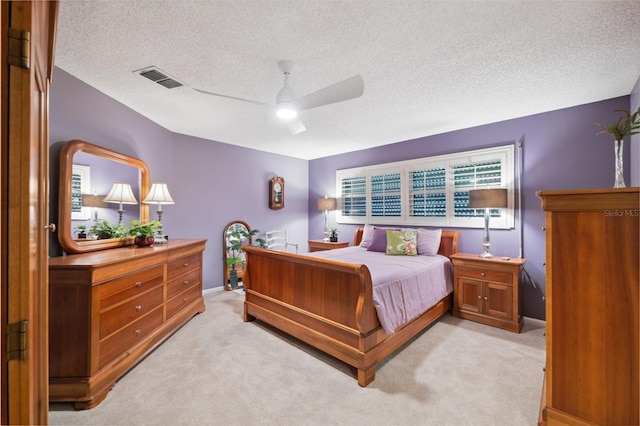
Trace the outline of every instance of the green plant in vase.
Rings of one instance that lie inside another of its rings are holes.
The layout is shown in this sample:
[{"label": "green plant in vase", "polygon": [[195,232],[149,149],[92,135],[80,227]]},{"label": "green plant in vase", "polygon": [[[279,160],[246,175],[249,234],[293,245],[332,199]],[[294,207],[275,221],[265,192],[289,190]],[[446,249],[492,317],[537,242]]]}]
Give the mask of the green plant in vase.
[{"label": "green plant in vase", "polygon": [[161,222],[157,220],[153,220],[149,222],[145,222],[140,220],[130,220],[131,224],[127,232],[127,234],[134,237],[134,243],[141,247],[153,245],[155,239],[154,237],[161,228]]},{"label": "green plant in vase", "polygon": [[336,228],[331,228],[330,231],[330,242],[337,242],[338,240],[338,229]]},{"label": "green plant in vase", "polygon": [[124,238],[127,234],[127,231],[123,224],[113,225],[106,219],[97,222],[89,228],[88,235],[93,236],[99,239]]},{"label": "green plant in vase", "polygon": [[615,173],[614,188],[625,188],[623,169],[623,156],[624,138],[633,135],[640,134],[640,107],[636,112],[632,113],[627,110],[615,110],[613,111],[623,113],[616,122],[609,125],[594,123],[604,130],[597,134],[606,134],[612,136],[614,139]]},{"label": "green plant in vase", "polygon": [[[226,249],[227,253],[227,268],[231,268],[229,275],[229,283],[231,288],[235,288],[238,287],[238,277],[236,267],[236,265],[244,263],[244,259],[242,246],[248,244],[251,237],[260,232],[257,228],[250,231],[244,230],[235,230],[227,235],[227,240],[228,244]],[[256,238],[255,242],[258,247],[266,248],[266,241],[261,238]]]}]

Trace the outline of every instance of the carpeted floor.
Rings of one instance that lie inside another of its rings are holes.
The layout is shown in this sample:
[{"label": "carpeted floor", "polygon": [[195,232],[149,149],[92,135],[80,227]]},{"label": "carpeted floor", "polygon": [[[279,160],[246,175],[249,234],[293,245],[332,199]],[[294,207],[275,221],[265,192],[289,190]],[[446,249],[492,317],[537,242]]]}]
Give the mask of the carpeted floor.
[{"label": "carpeted floor", "polygon": [[535,425],[537,421],[545,358],[544,322],[527,318],[521,335],[447,315],[379,366],[375,381],[365,388],[358,387],[354,369],[258,322],[242,323],[243,296],[235,292],[213,292],[205,296],[207,311],[194,318],[120,380],[101,404],[91,410],[75,411],[69,403],[50,403],[50,424],[67,425],[510,425]]}]

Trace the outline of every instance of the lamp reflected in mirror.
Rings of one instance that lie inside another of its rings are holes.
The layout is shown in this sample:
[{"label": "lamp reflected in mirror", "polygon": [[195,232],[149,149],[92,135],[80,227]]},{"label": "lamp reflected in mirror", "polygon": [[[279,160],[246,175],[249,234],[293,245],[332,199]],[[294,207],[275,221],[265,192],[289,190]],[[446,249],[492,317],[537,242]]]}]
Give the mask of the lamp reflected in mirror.
[{"label": "lamp reflected in mirror", "polygon": [[110,191],[104,199],[103,201],[109,203],[118,203],[119,205],[118,211],[119,215],[119,220],[118,224],[122,224],[124,209],[123,204],[138,204],[131,187],[129,183],[115,182],[112,187]]},{"label": "lamp reflected in mirror", "polygon": [[162,222],[162,212],[163,214],[162,206],[165,205],[175,204],[175,203],[170,194],[166,183],[153,183],[147,197],[143,201],[143,203],[150,204],[157,204],[157,210],[158,220],[160,223],[160,227],[157,233],[156,242],[159,243],[163,243],[167,241],[163,231]]},{"label": "lamp reflected in mirror", "polygon": [[93,209],[93,215],[92,213],[94,224],[98,224],[98,208],[105,208],[108,206],[104,200],[105,196],[103,195],[101,196],[96,194],[92,195],[88,194],[82,194],[82,207],[88,207]]}]

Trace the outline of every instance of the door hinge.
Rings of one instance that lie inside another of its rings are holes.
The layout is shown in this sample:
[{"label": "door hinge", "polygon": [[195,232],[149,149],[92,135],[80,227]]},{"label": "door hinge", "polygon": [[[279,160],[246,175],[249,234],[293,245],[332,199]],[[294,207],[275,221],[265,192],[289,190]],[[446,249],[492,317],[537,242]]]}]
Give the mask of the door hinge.
[{"label": "door hinge", "polygon": [[18,359],[23,360],[27,358],[28,354],[28,321],[22,321],[14,323],[8,324],[7,329],[7,360],[14,360]]},{"label": "door hinge", "polygon": [[30,69],[30,32],[12,29],[9,29],[8,64],[27,69]]}]

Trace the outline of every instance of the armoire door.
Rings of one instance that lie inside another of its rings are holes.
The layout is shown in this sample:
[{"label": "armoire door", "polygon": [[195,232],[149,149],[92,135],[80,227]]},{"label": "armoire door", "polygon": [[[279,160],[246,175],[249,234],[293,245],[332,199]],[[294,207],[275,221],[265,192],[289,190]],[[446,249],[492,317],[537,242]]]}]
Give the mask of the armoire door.
[{"label": "armoire door", "polygon": [[45,1],[2,1],[1,6],[2,38],[2,91],[0,111],[2,119],[0,194],[0,245],[2,340],[2,389],[1,424],[46,424],[48,420],[48,245],[49,233],[53,228],[48,222],[49,177],[48,173],[49,149],[48,97],[53,68],[53,57],[58,3]]}]

